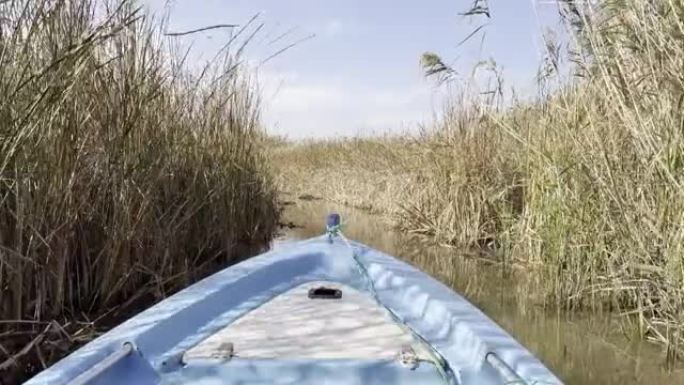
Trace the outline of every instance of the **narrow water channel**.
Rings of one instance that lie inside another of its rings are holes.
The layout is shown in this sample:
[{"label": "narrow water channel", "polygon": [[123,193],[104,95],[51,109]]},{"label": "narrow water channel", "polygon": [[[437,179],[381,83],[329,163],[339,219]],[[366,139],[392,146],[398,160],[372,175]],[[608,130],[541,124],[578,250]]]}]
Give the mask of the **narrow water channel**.
[{"label": "narrow water channel", "polygon": [[456,250],[433,246],[420,239],[393,231],[379,218],[361,211],[320,201],[307,202],[299,200],[286,207],[283,220],[297,226],[284,232],[279,241],[308,238],[322,233],[325,214],[338,211],[343,217],[343,232],[348,237],[398,257],[414,265],[453,288],[481,309],[535,354],[568,385],[603,384],[607,385],[646,384],[684,384],[684,368],[667,369],[664,365],[664,357],[660,348],[644,341],[629,341],[623,334],[616,319],[606,316],[552,314],[525,300],[525,296],[517,293],[520,289],[510,274],[502,274],[502,268],[496,265],[487,265],[459,254]]}]

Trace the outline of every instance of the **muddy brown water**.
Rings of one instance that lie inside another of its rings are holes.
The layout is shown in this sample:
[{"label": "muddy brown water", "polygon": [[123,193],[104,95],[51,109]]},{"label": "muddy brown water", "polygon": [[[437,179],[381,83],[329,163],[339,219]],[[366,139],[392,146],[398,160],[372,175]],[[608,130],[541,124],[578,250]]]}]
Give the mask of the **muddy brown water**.
[{"label": "muddy brown water", "polygon": [[398,257],[412,264],[448,285],[481,309],[537,356],[568,385],[603,384],[609,385],[642,384],[684,384],[684,367],[666,368],[664,354],[661,348],[646,341],[627,338],[617,318],[606,315],[574,315],[551,313],[534,304],[519,292],[523,290],[515,278],[499,265],[486,264],[474,259],[465,257],[456,250],[432,245],[417,237],[413,237],[394,231],[380,218],[355,209],[319,201],[299,201],[285,208],[284,221],[297,226],[286,230],[277,242],[307,238],[322,234],[325,215],[330,212],[341,213],[343,224],[343,231],[347,237]]}]

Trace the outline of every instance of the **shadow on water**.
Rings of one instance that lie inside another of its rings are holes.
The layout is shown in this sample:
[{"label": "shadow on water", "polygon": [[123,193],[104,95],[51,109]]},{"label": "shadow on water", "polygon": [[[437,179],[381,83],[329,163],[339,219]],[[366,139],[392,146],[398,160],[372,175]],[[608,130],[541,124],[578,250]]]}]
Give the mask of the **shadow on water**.
[{"label": "shadow on water", "polygon": [[619,321],[606,315],[596,316],[559,314],[551,313],[534,304],[530,297],[520,292],[525,290],[513,274],[505,274],[499,265],[486,264],[471,258],[465,258],[455,250],[430,245],[422,239],[393,231],[381,218],[354,209],[320,201],[299,201],[295,204],[287,206],[284,212],[284,219],[298,226],[286,229],[280,240],[302,239],[322,234],[325,214],[338,211],[343,217],[343,231],[347,237],[398,257],[414,265],[453,288],[481,309],[535,354],[568,385],[579,384],[623,385],[628,384],[684,384],[684,369],[669,371],[664,366],[664,355],[658,347],[643,341],[630,341],[622,334]]}]

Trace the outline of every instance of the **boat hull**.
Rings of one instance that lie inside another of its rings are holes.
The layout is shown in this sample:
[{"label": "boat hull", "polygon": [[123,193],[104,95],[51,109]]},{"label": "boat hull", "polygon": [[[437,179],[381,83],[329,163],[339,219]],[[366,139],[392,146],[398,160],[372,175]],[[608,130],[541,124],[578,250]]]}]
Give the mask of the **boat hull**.
[{"label": "boat hull", "polygon": [[[502,384],[512,382],[506,375],[507,369],[519,382],[531,384],[562,384],[541,362],[484,314],[462,297],[416,268],[371,248],[336,237],[322,236],[310,240],[291,243],[223,270],[183,290],[132,318],[68,356],[29,381],[30,385],[51,385],[70,384],[86,378],[88,384],[181,384],[190,383],[233,384],[444,384]],[[234,358],[218,362],[201,362],[189,364],[183,360],[183,355],[195,346],[271,300],[301,285],[316,281],[337,282],[368,294],[398,323],[430,348],[435,359],[409,370],[397,360],[300,359]],[[118,353],[125,344],[134,347],[129,354],[104,368],[102,363]]]}]

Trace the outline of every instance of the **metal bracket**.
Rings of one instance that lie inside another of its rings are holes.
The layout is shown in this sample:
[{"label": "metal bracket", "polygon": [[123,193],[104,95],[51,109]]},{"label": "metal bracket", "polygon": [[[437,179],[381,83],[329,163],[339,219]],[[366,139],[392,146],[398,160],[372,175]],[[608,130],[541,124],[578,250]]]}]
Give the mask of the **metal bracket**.
[{"label": "metal bracket", "polygon": [[69,383],[72,385],[88,385],[93,380],[103,373],[128,356],[133,352],[137,350],[132,342],[124,342],[119,350],[116,350],[99,362],[86,370]]}]

